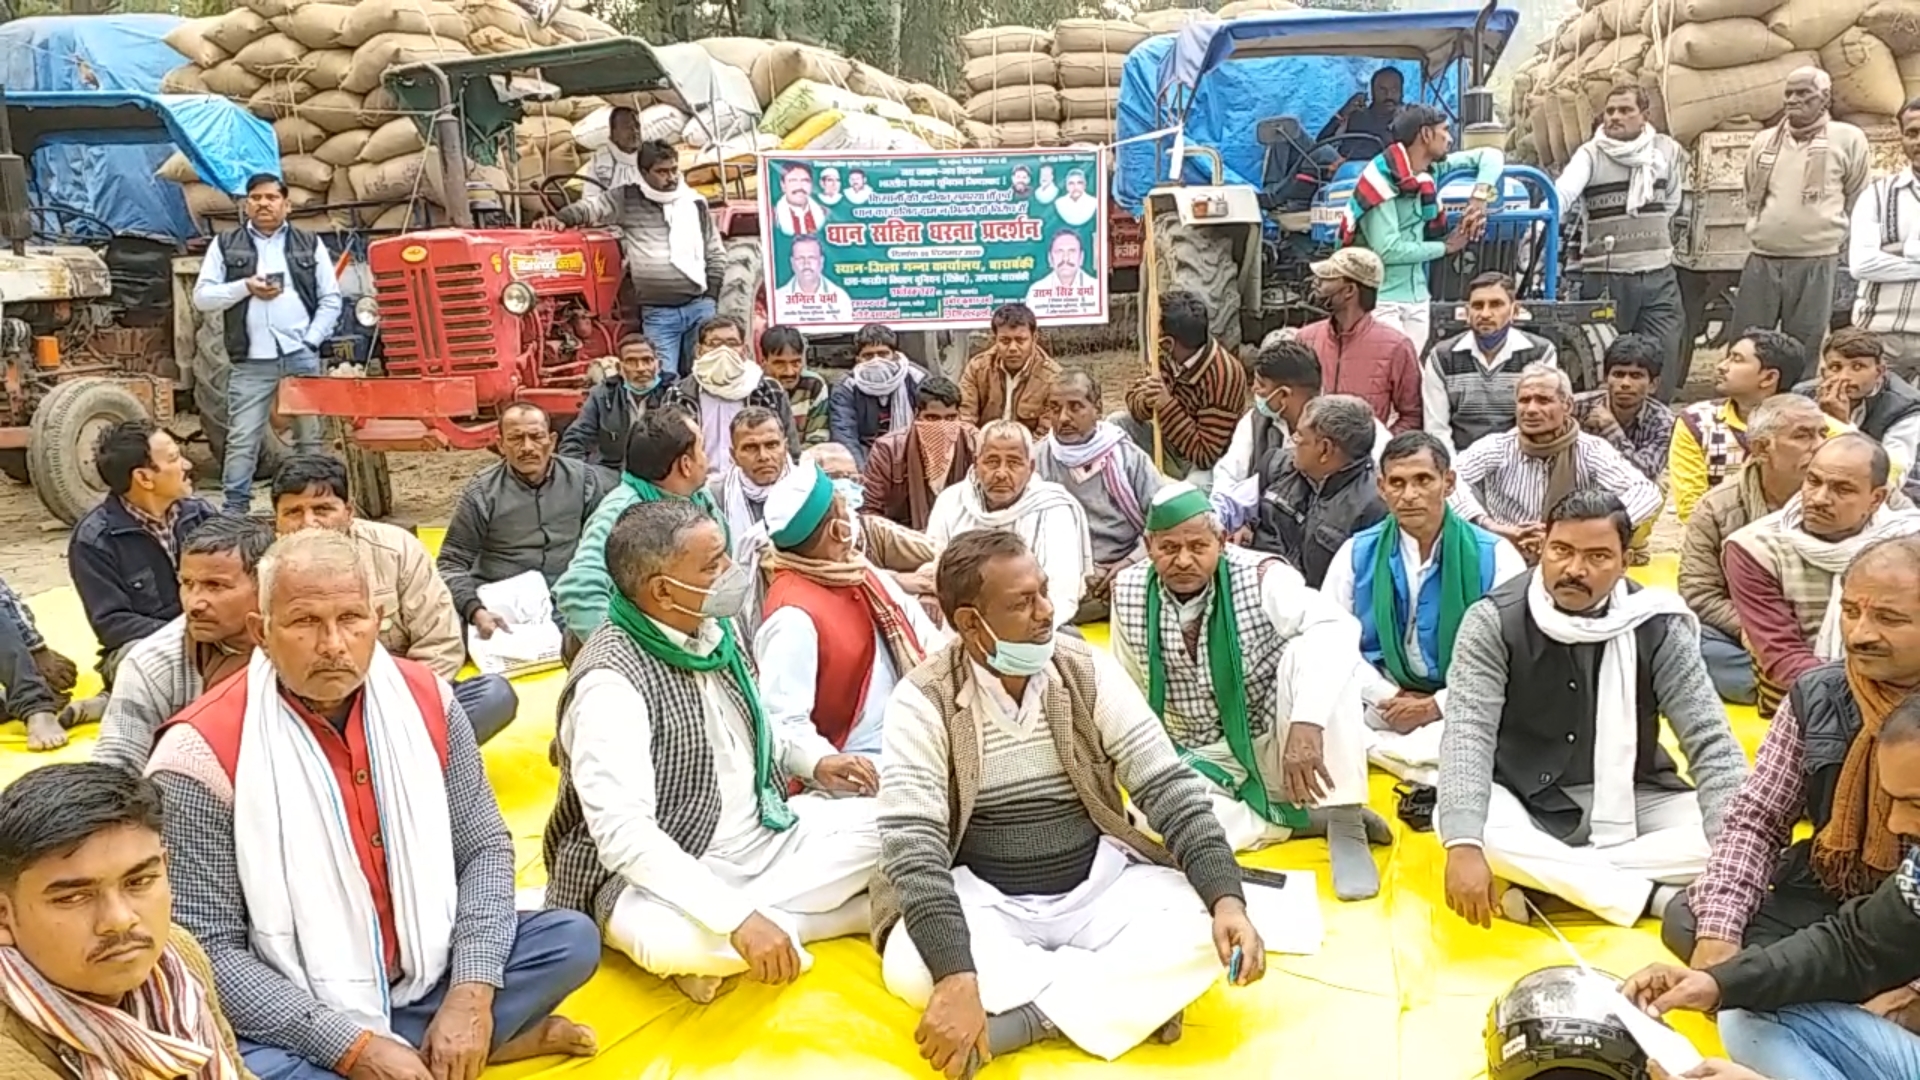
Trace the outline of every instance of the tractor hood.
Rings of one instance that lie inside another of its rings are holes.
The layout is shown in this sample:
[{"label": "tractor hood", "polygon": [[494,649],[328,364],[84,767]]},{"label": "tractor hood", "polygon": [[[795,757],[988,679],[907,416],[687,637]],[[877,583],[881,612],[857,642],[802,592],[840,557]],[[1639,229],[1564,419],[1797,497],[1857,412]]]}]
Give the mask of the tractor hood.
[{"label": "tractor hood", "polygon": [[112,292],[108,268],[100,254],[85,246],[28,247],[24,255],[15,255],[10,250],[0,249],[0,306],[37,302],[105,298]]}]

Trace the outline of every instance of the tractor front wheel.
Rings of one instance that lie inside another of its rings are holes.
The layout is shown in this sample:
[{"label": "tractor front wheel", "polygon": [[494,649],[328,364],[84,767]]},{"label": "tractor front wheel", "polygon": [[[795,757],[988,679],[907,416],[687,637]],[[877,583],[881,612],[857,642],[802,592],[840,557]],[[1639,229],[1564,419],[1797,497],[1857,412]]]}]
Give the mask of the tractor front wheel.
[{"label": "tractor front wheel", "polygon": [[109,428],[120,422],[147,418],[147,410],[135,395],[111,379],[82,378],[58,384],[43,400],[32,416],[26,466],[38,497],[49,512],[68,525],[73,525],[104,497],[108,487],[98,472],[95,453],[100,436]]}]

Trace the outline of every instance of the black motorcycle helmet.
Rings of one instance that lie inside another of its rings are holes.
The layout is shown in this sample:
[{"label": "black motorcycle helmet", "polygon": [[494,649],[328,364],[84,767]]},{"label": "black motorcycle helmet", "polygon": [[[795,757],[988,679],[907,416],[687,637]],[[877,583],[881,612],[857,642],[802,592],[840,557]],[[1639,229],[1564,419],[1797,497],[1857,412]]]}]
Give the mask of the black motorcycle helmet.
[{"label": "black motorcycle helmet", "polygon": [[1587,973],[1572,965],[1543,968],[1521,978],[1495,1000],[1489,1011],[1486,1033],[1488,1080],[1645,1080],[1649,1076],[1647,1056],[1624,1026],[1614,1017],[1608,996],[1596,992],[1601,978],[1618,987],[1623,980],[1603,972]]}]

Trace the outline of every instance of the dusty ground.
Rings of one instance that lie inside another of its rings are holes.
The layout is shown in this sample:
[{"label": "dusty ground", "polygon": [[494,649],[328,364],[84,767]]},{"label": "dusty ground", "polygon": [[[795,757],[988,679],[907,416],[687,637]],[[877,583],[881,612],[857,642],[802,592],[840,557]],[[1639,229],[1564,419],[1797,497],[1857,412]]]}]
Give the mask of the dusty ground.
[{"label": "dusty ground", "polygon": [[[0,476],[0,552],[0,579],[22,594],[30,594],[70,584],[66,568],[67,529],[49,517],[30,488]],[[465,481],[494,458],[489,452],[393,455],[391,467],[397,519],[427,525],[446,523]],[[1143,368],[1132,352],[1107,351],[1058,357],[1066,365],[1090,370],[1115,405],[1125,387]],[[1695,355],[1692,375],[1681,399],[1696,400],[1710,394],[1718,351],[1701,351]],[[1678,548],[1678,523],[1669,511],[1656,526],[1651,544],[1656,552]],[[196,460],[196,479],[206,496],[219,499],[217,470],[202,456]],[[265,510],[260,489],[256,488],[256,509]]]}]

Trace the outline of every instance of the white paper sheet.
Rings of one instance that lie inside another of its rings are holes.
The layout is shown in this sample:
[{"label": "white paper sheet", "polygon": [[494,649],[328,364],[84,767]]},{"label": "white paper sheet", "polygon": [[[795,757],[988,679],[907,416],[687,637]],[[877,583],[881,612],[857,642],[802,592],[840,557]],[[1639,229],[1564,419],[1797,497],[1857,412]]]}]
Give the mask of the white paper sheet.
[{"label": "white paper sheet", "polygon": [[1285,874],[1289,884],[1284,888],[1276,888],[1251,881],[1243,882],[1249,918],[1259,933],[1267,952],[1300,955],[1315,955],[1322,949],[1324,941],[1324,924],[1319,905],[1316,876],[1312,871],[1287,870]]},{"label": "white paper sheet", "polygon": [[1683,1077],[1701,1066],[1705,1059],[1685,1036],[1646,1014],[1624,995],[1611,977],[1595,971],[1553,923],[1528,898],[1527,903],[1533,915],[1548,928],[1581,971],[1607,998],[1613,1016],[1620,1021],[1643,1051],[1672,1077]]},{"label": "white paper sheet", "polygon": [[468,654],[482,673],[507,675],[525,673],[558,665],[561,660],[562,632],[555,621],[552,600],[544,577],[537,571],[530,571],[506,580],[479,585],[477,591],[483,607],[509,624],[484,640],[473,626],[468,628]]}]

